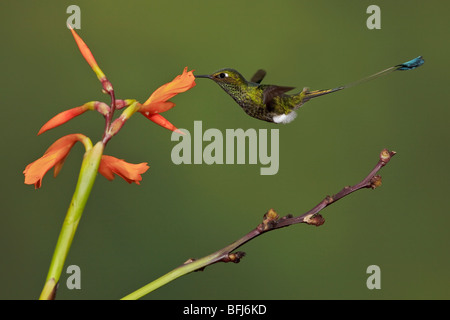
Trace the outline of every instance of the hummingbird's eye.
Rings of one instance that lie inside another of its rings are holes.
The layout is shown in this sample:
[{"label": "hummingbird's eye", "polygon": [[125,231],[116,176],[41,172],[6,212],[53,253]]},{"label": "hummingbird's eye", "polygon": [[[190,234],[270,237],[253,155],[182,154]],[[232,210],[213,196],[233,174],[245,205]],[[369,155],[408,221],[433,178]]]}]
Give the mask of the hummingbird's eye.
[{"label": "hummingbird's eye", "polygon": [[226,73],[221,73],[217,76],[222,79],[228,77],[228,74]]}]

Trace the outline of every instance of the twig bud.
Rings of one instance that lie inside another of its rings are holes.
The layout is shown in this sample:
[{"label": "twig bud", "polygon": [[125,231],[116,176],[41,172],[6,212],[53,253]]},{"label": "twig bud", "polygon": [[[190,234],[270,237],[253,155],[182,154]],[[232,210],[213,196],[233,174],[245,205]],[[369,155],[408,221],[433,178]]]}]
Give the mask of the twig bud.
[{"label": "twig bud", "polygon": [[274,209],[269,209],[269,210],[264,216],[264,220],[272,221],[278,219],[278,215]]},{"label": "twig bud", "polygon": [[374,189],[382,185],[382,180],[381,176],[377,175],[376,175],[371,179],[370,184],[370,188]]},{"label": "twig bud", "polygon": [[274,209],[269,209],[269,211],[265,213],[263,217],[263,221],[258,227],[258,229],[261,231],[266,231],[274,227],[279,218],[279,216]]},{"label": "twig bud", "polygon": [[185,265],[193,262],[196,260],[194,258],[190,258],[184,262],[183,265]]},{"label": "twig bud", "polygon": [[238,251],[234,253],[229,253],[228,256],[222,259],[223,262],[228,262],[239,263],[241,258],[242,258],[245,256],[245,252],[239,251]]},{"label": "twig bud", "polygon": [[306,217],[305,217],[303,221],[308,224],[311,225],[320,226],[324,224],[325,220],[320,214],[313,214],[313,215]]},{"label": "twig bud", "polygon": [[383,166],[389,162],[392,156],[393,156],[397,153],[394,151],[390,151],[386,148],[382,150],[380,154],[380,161],[382,161],[382,164]]}]

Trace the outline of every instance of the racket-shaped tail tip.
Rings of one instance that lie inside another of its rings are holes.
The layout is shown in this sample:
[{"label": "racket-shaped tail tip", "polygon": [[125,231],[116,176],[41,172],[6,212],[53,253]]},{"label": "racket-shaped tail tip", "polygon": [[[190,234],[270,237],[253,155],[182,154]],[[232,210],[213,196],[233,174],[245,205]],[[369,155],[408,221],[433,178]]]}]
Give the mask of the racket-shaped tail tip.
[{"label": "racket-shaped tail tip", "polygon": [[424,64],[425,61],[422,56],[420,56],[416,58],[398,65],[399,68],[396,70],[403,70],[401,71],[407,70],[411,70],[416,68],[419,67]]}]

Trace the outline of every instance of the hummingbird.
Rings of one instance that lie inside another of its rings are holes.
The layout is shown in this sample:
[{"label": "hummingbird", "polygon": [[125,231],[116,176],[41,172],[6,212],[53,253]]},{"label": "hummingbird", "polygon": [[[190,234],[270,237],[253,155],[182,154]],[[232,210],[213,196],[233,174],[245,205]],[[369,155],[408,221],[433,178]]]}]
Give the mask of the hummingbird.
[{"label": "hummingbird", "polygon": [[195,75],[195,78],[208,78],[215,82],[238,103],[249,116],[272,123],[288,123],[294,120],[296,116],[296,110],[308,101],[314,98],[339,91],[393,72],[398,70],[402,71],[415,69],[424,63],[424,57],[420,56],[411,60],[388,68],[357,81],[331,89],[319,90],[310,91],[306,86],[301,92],[294,94],[286,94],[296,87],[260,84],[267,73],[261,69],[256,72],[249,82],[236,70],[229,68],[219,70],[209,75]]}]

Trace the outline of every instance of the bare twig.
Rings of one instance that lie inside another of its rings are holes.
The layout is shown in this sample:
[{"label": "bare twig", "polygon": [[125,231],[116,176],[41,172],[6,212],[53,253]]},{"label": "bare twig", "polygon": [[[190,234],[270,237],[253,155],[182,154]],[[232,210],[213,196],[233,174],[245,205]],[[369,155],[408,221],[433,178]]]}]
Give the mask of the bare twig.
[{"label": "bare twig", "polygon": [[380,154],[378,162],[372,170],[362,181],[355,185],[345,187],[333,196],[326,196],[322,201],[309,211],[301,215],[296,217],[289,215],[280,218],[278,214],[271,208],[263,217],[263,221],[254,229],[239,239],[227,246],[207,256],[200,259],[189,259],[182,265],[143,287],[123,298],[126,299],[137,299],[185,274],[195,271],[203,271],[205,267],[218,262],[231,262],[238,263],[245,253],[240,251],[232,252],[249,241],[267,232],[300,223],[305,223],[310,225],[321,226],[326,220],[318,213],[323,209],[350,194],[358,190],[365,188],[369,188],[374,189],[381,185],[381,177],[377,174],[380,169],[387,164],[396,153],[383,148]]},{"label": "bare twig", "polygon": [[379,161],[370,173],[359,183],[353,186],[347,186],[333,196],[326,196],[322,201],[309,211],[299,216],[295,217],[289,215],[279,218],[278,214],[271,208],[263,217],[263,222],[250,232],[240,239],[234,242],[228,246],[218,251],[221,253],[214,262],[239,262],[241,257],[246,254],[242,252],[236,253],[231,252],[249,241],[266,232],[278,229],[300,223],[305,223],[310,225],[321,226],[326,220],[318,213],[323,209],[355,191],[365,188],[369,188],[374,189],[381,185],[381,176],[377,175],[378,171],[389,162],[391,158],[396,152],[385,149],[380,154]]}]

